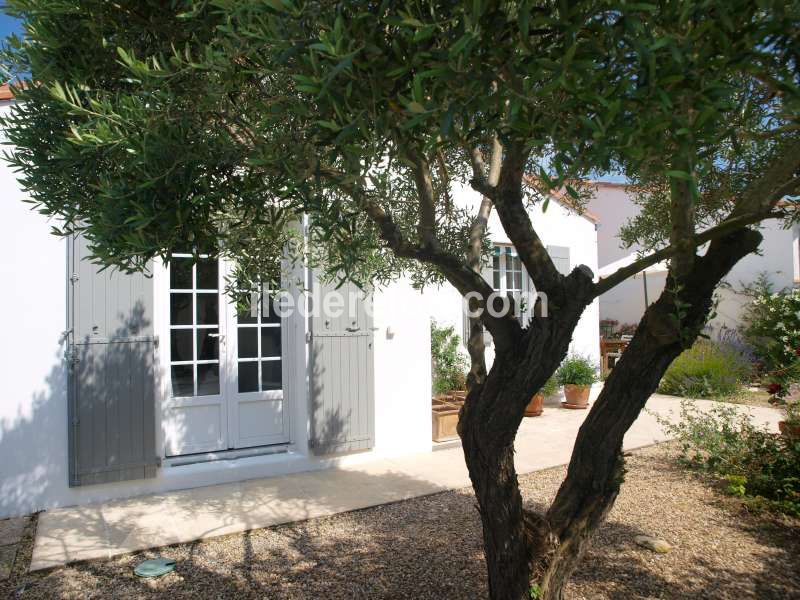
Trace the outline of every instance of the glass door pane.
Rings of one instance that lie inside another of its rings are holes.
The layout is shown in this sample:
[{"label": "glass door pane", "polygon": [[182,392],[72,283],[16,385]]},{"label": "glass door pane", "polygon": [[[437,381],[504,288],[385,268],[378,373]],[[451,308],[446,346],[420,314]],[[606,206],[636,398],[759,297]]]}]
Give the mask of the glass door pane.
[{"label": "glass door pane", "polygon": [[244,448],[289,442],[289,418],[284,391],[284,350],[287,343],[286,330],[281,324],[286,321],[275,309],[274,302],[268,297],[263,300],[259,299],[255,310],[238,310],[233,302],[228,303],[228,319],[230,335],[226,349],[232,377],[227,387],[229,415],[229,438],[233,448]]},{"label": "glass door pane", "polygon": [[[253,316],[249,310],[237,313],[237,349],[238,393],[246,393],[282,390],[282,375],[281,320],[274,307],[272,298],[261,299],[257,315]],[[263,301],[268,303],[265,312]]]},{"label": "glass door pane", "polygon": [[191,255],[173,255],[170,266],[170,354],[172,397],[192,397],[208,395],[218,395],[220,391],[220,363],[219,340],[220,336],[218,259],[202,258],[194,265]]}]

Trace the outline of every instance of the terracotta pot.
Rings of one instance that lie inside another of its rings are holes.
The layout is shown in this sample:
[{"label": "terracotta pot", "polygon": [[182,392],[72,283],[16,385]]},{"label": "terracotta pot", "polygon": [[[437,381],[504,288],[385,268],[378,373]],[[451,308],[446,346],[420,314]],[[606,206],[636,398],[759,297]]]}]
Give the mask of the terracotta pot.
[{"label": "terracotta pot", "polygon": [[533,417],[542,415],[543,409],[544,395],[537,392],[531,399],[525,410],[524,415],[527,417]]},{"label": "terracotta pot", "polygon": [[588,406],[588,402],[591,386],[585,386],[569,384],[565,384],[564,389],[565,401],[561,403],[564,408],[575,409],[586,409]]},{"label": "terracotta pot", "polygon": [[783,436],[787,438],[800,440],[800,425],[796,424],[792,425],[785,421],[779,421],[778,425],[780,431]]}]

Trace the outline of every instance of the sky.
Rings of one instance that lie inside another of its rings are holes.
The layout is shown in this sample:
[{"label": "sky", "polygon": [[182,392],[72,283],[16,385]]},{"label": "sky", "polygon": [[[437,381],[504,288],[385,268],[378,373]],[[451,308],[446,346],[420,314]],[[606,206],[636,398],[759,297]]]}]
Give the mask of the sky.
[{"label": "sky", "polygon": [[[5,14],[5,12],[0,12],[0,38],[4,39],[12,33],[16,33],[20,35],[22,31],[21,24],[18,20]],[[0,2],[0,11],[5,7],[5,2]]]}]

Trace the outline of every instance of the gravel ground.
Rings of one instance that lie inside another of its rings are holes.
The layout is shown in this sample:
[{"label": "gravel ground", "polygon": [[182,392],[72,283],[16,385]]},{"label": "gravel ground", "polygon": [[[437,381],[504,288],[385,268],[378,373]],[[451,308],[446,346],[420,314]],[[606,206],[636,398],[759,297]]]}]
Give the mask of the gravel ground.
[{"label": "gravel ground", "polygon": [[[104,561],[93,561],[35,574],[25,574],[33,533],[32,525],[10,580],[0,590],[10,597],[33,598],[294,598],[357,599],[366,598],[461,599],[486,597],[486,585],[478,520],[470,490],[459,490],[336,516],[161,549],[160,554],[177,559],[177,571],[159,579],[140,580],[131,571],[137,563],[158,553],[144,552]],[[568,599],[658,598],[736,599],[743,598],[800,598],[800,521],[747,514],[737,501],[721,493],[713,483],[675,467],[669,459],[672,447],[664,445],[637,451],[630,456],[625,484],[615,507],[569,587]],[[557,468],[520,477],[524,498],[534,506],[549,500],[556,491],[565,469]],[[671,553],[659,556],[632,543],[639,533],[661,537],[674,546]]]}]

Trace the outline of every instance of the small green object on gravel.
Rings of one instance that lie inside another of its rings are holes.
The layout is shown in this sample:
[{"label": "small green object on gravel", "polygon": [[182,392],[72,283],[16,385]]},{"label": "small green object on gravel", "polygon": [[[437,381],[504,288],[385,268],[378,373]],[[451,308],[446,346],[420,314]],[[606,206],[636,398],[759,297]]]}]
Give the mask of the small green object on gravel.
[{"label": "small green object on gravel", "polygon": [[634,538],[635,543],[641,546],[657,553],[664,554],[670,552],[672,548],[670,544],[664,540],[650,536],[640,535]]},{"label": "small green object on gravel", "polygon": [[168,558],[158,557],[158,558],[146,560],[136,566],[133,572],[138,576],[147,578],[154,577],[159,577],[171,572],[175,569],[176,561]]}]

